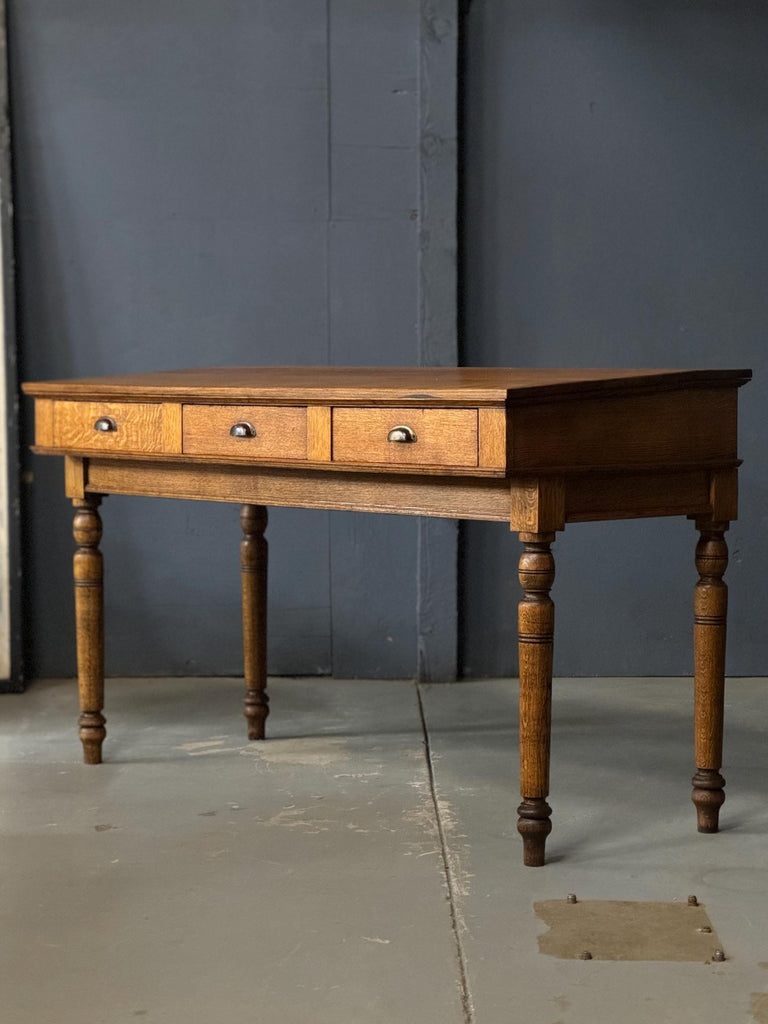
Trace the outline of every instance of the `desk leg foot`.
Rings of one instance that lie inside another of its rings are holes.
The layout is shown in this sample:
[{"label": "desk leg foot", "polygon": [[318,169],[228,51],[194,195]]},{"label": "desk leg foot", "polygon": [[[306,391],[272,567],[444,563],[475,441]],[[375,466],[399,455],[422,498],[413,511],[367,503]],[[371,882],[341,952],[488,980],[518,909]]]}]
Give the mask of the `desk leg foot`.
[{"label": "desk leg foot", "polygon": [[83,749],[83,760],[85,764],[102,764],[102,745],[106,735],[105,724],[106,720],[101,712],[81,712],[78,722],[79,728],[79,736]]},{"label": "desk leg foot", "polygon": [[701,535],[696,550],[696,565],[699,575],[694,597],[694,650],[695,684],[694,704],[696,773],[693,778],[692,799],[696,807],[699,833],[716,833],[719,827],[719,811],[725,800],[723,789],[725,781],[720,772],[722,761],[727,605],[728,587],[722,579],[728,564],[728,551],[724,536],[728,523],[698,519],[695,524]]},{"label": "desk leg foot", "polygon": [[517,828],[523,840],[524,866],[543,866],[545,862],[545,842],[552,829],[552,823],[550,819],[552,811],[545,799],[525,799],[518,808],[518,819]]},{"label": "desk leg foot", "polygon": [[545,842],[552,828],[550,818],[551,810],[546,800],[549,791],[552,667],[554,632],[554,605],[549,595],[555,574],[554,560],[550,548],[555,534],[520,533],[524,547],[519,564],[519,579],[525,595],[519,605],[520,729],[521,793],[523,801],[519,808],[518,830],[523,838],[525,866],[542,866],[545,862]]},{"label": "desk leg foot", "polygon": [[103,571],[103,558],[98,546],[102,536],[102,523],[98,512],[99,498],[78,499],[74,520],[73,531],[77,547],[73,559],[79,699],[80,703],[79,736],[83,746],[83,756],[85,764],[99,764],[102,760],[102,744],[106,736],[105,719],[102,714],[104,693]]},{"label": "desk leg foot", "polygon": [[725,780],[717,770],[698,770],[692,779],[693,787],[692,799],[696,807],[697,817],[697,826],[700,833],[711,834],[719,831],[719,812],[725,800],[724,788]]},{"label": "desk leg foot", "polygon": [[240,522],[244,537],[241,543],[241,567],[245,685],[244,712],[248,725],[248,740],[263,740],[265,736],[265,722],[269,712],[269,700],[266,690],[267,680],[266,633],[267,609],[267,579],[268,547],[264,534],[267,524],[267,510],[264,506],[246,504],[241,507]]}]

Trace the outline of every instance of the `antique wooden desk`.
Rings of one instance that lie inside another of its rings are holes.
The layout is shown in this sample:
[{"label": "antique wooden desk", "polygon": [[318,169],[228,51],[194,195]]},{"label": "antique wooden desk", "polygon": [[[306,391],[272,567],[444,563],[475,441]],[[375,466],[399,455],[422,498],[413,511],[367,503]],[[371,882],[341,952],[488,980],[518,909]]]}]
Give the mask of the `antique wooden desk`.
[{"label": "antique wooden desk", "polygon": [[550,543],[567,522],[680,515],[694,519],[697,531],[694,633],[696,770],[692,785],[700,832],[715,832],[724,795],[721,768],[727,588],[722,578],[728,561],[724,533],[737,512],[737,389],[751,377],[750,371],[290,368],[257,368],[192,370],[28,384],[23,389],[36,398],[36,452],[65,456],[66,493],[76,505],[74,567],[80,708],[79,726],[86,764],[100,763],[105,730],[103,713],[103,613],[100,502],[104,495],[121,494],[212,500],[241,504],[241,556],[245,663],[245,711],[250,739],[263,739],[268,707],[266,691],[266,505],[386,512],[508,522],[523,543],[519,572],[523,595],[519,608],[521,800],[518,823],[526,865],[543,865],[551,812],[548,797],[554,609],[549,593],[555,576]]}]

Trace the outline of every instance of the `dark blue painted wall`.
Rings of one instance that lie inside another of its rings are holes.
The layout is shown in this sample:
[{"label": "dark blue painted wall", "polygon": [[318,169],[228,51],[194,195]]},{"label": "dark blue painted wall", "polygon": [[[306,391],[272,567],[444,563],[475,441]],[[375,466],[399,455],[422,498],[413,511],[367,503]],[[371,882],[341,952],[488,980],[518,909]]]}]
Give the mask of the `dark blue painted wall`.
[{"label": "dark blue painted wall", "polygon": [[[464,275],[463,362],[482,365],[585,366],[754,367],[755,381],[741,392],[742,517],[731,533],[731,622],[728,668],[734,674],[763,674],[768,660],[764,619],[768,550],[764,542],[768,489],[765,470],[768,349],[768,6],[762,3],[656,0],[473,0],[465,23],[462,247]],[[690,672],[691,600],[695,530],[685,519],[570,526],[555,545],[558,576],[553,594],[557,607],[556,673],[570,675],[680,674]],[[518,544],[501,525],[469,524],[463,529],[463,669],[468,676],[514,674]]]},{"label": "dark blue painted wall", "polygon": [[[21,371],[24,380],[218,364],[407,364],[455,360],[455,235],[451,221],[455,200],[455,18],[452,3],[399,0],[362,4],[347,0],[193,0],[180,5],[169,0],[11,0],[9,10]],[[414,676],[419,656],[419,558],[424,528],[412,519],[275,509],[270,515],[270,669],[275,672],[386,676]],[[237,510],[233,506],[111,498],[104,502],[108,673],[236,673],[241,666]],[[63,498],[60,461],[28,457],[25,491],[27,672],[31,675],[68,675],[74,672],[70,510]],[[428,128],[440,144],[426,153],[421,144]],[[432,95],[428,86],[442,74],[449,84]],[[437,322],[445,325],[436,344],[431,335]]]}]

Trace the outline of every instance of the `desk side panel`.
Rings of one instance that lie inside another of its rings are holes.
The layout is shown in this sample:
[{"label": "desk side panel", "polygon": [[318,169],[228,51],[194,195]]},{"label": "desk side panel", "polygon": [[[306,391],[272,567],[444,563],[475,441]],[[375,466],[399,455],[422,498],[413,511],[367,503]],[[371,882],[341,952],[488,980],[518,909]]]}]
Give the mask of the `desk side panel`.
[{"label": "desk side panel", "polygon": [[735,388],[714,388],[663,392],[654,394],[537,404],[513,408],[511,467],[515,472],[533,470],[552,471],[595,468],[624,470],[643,467],[710,465],[735,462],[737,445],[737,392]]}]

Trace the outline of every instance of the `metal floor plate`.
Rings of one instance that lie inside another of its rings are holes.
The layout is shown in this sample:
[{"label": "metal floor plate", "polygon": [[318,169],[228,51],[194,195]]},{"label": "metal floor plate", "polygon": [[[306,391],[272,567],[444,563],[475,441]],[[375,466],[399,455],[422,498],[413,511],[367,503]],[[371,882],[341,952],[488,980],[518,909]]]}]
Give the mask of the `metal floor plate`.
[{"label": "metal floor plate", "polygon": [[651,902],[591,900],[572,902],[565,900],[550,900],[534,903],[535,913],[550,929],[538,938],[540,952],[561,959],[632,961],[712,962],[721,946],[703,905],[684,902]]}]

